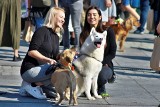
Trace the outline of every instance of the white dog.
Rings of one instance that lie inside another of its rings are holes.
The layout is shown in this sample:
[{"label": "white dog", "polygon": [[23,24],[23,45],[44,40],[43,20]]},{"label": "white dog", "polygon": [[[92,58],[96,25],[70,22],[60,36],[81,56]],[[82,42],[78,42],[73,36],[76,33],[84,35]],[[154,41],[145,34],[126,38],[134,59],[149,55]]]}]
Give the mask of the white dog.
[{"label": "white dog", "polygon": [[[95,28],[92,28],[90,34],[85,41],[82,46],[80,50],[80,55],[73,63],[75,66],[75,72],[74,72],[77,78],[77,94],[78,96],[82,94],[84,92],[89,100],[95,100],[95,98],[102,98],[97,92],[97,81],[99,73],[100,72],[102,68],[102,64],[104,52],[104,47],[106,43],[106,39],[107,31],[105,31],[102,33],[100,33],[96,32]],[[92,91],[95,97],[92,97],[90,91],[92,86]]]}]

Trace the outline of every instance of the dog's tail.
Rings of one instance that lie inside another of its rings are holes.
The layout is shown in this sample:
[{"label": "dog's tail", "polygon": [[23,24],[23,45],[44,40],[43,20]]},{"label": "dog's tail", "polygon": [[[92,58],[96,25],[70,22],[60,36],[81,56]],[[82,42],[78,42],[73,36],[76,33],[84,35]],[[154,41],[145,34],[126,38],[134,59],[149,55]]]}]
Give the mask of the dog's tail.
[{"label": "dog's tail", "polygon": [[69,106],[71,103],[73,98],[73,94],[75,90],[76,84],[76,79],[74,75],[72,70],[69,70],[68,74],[70,78],[70,95]]}]

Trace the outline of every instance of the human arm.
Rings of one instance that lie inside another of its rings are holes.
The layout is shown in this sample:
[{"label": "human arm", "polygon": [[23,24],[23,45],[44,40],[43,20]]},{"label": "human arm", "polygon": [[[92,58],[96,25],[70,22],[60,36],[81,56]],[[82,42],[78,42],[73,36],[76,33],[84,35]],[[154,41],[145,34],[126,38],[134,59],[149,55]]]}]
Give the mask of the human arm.
[{"label": "human arm", "polygon": [[31,5],[31,0],[26,0],[27,6],[28,17],[30,15]]},{"label": "human arm", "polygon": [[58,0],[53,0],[55,7],[58,7]]},{"label": "human arm", "polygon": [[[47,63],[54,64],[56,61],[51,58],[53,57],[55,59],[52,54],[54,49],[56,49],[55,45],[54,47],[52,42],[54,41],[51,41],[51,37],[49,36],[53,36],[55,35],[51,35],[49,30],[45,27],[43,27],[38,29],[37,29],[34,34],[33,36],[30,44],[29,47],[28,55],[33,58],[37,60],[38,62],[43,63]],[[58,52],[53,52],[56,53]],[[56,55],[55,53],[54,55]]]},{"label": "human arm", "polygon": [[111,62],[114,57],[115,59],[117,47],[116,43],[115,36],[114,32],[112,28],[108,28],[107,33],[107,39],[106,43],[107,43],[104,54],[104,58],[102,63],[104,63],[102,64],[107,66],[110,65],[110,61]]},{"label": "human arm", "polygon": [[55,60],[50,58],[46,57],[36,50],[32,50],[28,52],[28,55],[40,61],[51,64],[55,64],[57,62]]},{"label": "human arm", "polygon": [[122,2],[122,6],[121,4],[122,10],[127,11],[135,17],[138,19],[136,20],[140,20],[140,16],[139,15],[134,8],[131,7],[130,4],[125,4],[125,2],[124,1],[126,0],[123,1]]}]

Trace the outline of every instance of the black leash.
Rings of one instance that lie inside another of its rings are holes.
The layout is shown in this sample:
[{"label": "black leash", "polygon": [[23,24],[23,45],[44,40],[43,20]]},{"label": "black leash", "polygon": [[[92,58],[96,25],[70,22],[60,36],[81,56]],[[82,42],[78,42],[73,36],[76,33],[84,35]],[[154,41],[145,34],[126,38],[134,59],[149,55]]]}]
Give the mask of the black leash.
[{"label": "black leash", "polygon": [[57,67],[61,67],[61,65],[58,61],[57,63],[53,65],[49,65],[51,66],[46,70],[45,75],[47,75],[54,72],[55,71]]}]

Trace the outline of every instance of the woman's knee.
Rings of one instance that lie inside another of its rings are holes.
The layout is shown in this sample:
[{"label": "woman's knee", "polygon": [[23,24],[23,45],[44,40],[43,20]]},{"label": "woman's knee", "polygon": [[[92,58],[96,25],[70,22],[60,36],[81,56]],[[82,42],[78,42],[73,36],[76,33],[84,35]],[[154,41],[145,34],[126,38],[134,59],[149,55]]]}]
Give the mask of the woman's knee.
[{"label": "woman's knee", "polygon": [[107,79],[110,79],[112,77],[113,73],[113,72],[109,67],[103,66],[102,69],[99,74],[98,81],[105,83],[109,80]]}]

